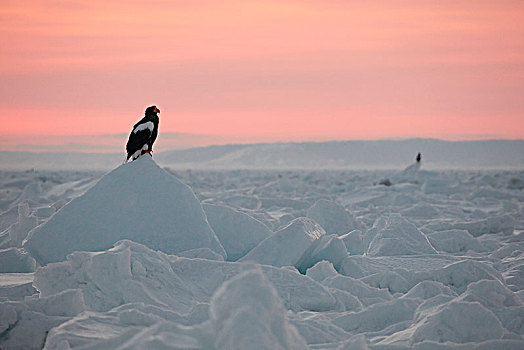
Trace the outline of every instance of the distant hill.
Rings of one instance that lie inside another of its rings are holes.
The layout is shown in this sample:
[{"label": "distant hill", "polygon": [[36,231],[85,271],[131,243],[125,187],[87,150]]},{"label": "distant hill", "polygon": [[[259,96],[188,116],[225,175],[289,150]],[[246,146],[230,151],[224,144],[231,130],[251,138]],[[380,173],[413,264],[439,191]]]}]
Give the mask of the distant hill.
[{"label": "distant hill", "polygon": [[214,146],[160,153],[156,157],[157,161],[172,167],[183,168],[235,168],[258,169],[275,168],[320,169],[332,168],[375,169],[392,169],[401,168],[413,163],[418,152],[422,153],[423,167],[429,169],[455,169],[459,168],[470,169],[493,168],[524,169],[524,140],[501,140],[452,142],[433,139],[410,139],[404,140],[342,141],[315,143],[282,143]]},{"label": "distant hill", "polygon": [[[186,168],[203,169],[394,169],[403,168],[414,162],[417,153],[421,152],[424,169],[524,169],[524,140],[459,141],[455,142],[432,139],[409,139],[403,140],[343,141],[292,143],[242,144],[201,147],[182,150],[155,153],[154,158],[160,166],[182,169]],[[23,170],[28,169],[83,170],[107,170],[115,168],[122,163],[125,154],[47,153],[0,152],[0,169],[12,169]]]},{"label": "distant hill", "polygon": [[5,170],[28,170],[32,169],[45,170],[109,170],[115,168],[122,163],[125,157],[125,153],[119,154],[93,153],[55,153],[15,152],[4,151],[0,153],[0,169]]}]

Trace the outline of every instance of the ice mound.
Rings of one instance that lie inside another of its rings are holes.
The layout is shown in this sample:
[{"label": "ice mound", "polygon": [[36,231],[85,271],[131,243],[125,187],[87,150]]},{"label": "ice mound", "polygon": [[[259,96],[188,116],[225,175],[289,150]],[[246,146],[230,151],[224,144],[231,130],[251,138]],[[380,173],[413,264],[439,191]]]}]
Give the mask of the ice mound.
[{"label": "ice mound", "polygon": [[22,300],[27,296],[31,296],[39,292],[33,287],[32,282],[25,278],[27,275],[23,273],[21,279],[17,278],[21,274],[16,274],[14,280],[11,278],[7,278],[7,284],[5,280],[5,275],[2,276],[2,285],[0,285],[0,301],[7,300],[14,301],[18,301]]},{"label": "ice mound", "polygon": [[364,240],[364,236],[361,230],[354,230],[340,237],[342,239],[346,246],[347,251],[352,255],[360,255],[364,254],[367,248]]},{"label": "ice mound", "polygon": [[251,261],[263,264],[277,266],[295,266],[303,255],[314,241],[325,234],[324,229],[312,219],[306,218],[297,218],[283,228],[264,240],[241,259],[239,261]]},{"label": "ice mound", "polygon": [[467,302],[453,301],[431,310],[427,316],[417,326],[411,337],[411,343],[417,343],[426,340],[430,340],[442,343],[447,342],[459,343],[480,342],[487,340],[498,339],[503,338],[504,330],[500,322],[493,313],[477,302]]},{"label": "ice mound", "polygon": [[346,292],[357,299],[362,305],[367,306],[391,300],[392,298],[391,294],[385,289],[373,287],[362,281],[354,278],[337,274],[337,275],[327,277],[321,281],[321,285],[328,287],[328,288]]},{"label": "ice mound", "polygon": [[47,297],[40,297],[36,296],[26,297],[24,301],[16,301],[0,302],[0,339],[0,348],[5,349],[40,349],[42,348],[48,332],[53,328],[71,319],[85,309],[84,306],[81,293],[77,290],[69,290]]},{"label": "ice mound", "polygon": [[514,233],[515,227],[519,224],[512,215],[505,214],[489,215],[481,211],[477,211],[477,215],[471,220],[436,221],[425,225],[425,228],[429,230],[439,231],[452,230],[456,229],[461,230],[467,230],[472,236],[477,237],[486,234],[495,234],[502,233],[506,235],[510,235]]},{"label": "ice mound", "polygon": [[324,235],[314,241],[304,253],[296,265],[297,269],[302,273],[306,273],[307,269],[313,266],[318,262],[323,261],[330,261],[337,269],[340,263],[347,255],[346,247],[343,241],[336,235]]},{"label": "ice mound", "polygon": [[398,214],[391,214],[388,218],[376,232],[374,232],[367,252],[368,256],[412,255],[425,254],[438,254],[432,246],[425,235],[417,229],[417,227]]},{"label": "ice mound", "polygon": [[312,206],[307,211],[307,217],[316,221],[325,230],[327,234],[333,234],[342,235],[356,229],[362,229],[362,225],[343,207],[339,204],[335,202],[322,199],[320,199]]},{"label": "ice mound", "polygon": [[50,350],[73,349],[110,349],[129,350],[152,349],[202,349],[197,337],[190,336],[199,333],[194,328],[181,325],[176,321],[181,319],[180,315],[167,310],[142,304],[128,304],[105,313],[86,311],[72,319],[51,330],[46,340],[44,349]]},{"label": "ice mound", "polygon": [[459,223],[456,227],[460,229],[464,228],[468,230],[473,236],[477,237],[484,234],[489,233],[499,233],[501,232],[506,235],[510,235],[514,232],[516,221],[511,215],[504,214],[502,215],[493,215],[488,218],[462,224]]},{"label": "ice mound", "polygon": [[404,294],[404,298],[412,298],[429,299],[436,296],[440,295],[457,296],[457,294],[450,289],[450,288],[439,282],[433,281],[422,281],[410,289],[408,293]]},{"label": "ice mound", "polygon": [[407,166],[404,170],[396,173],[389,179],[387,178],[382,180],[381,183],[383,185],[390,186],[393,184],[416,183],[418,180],[419,175],[419,171],[421,167],[421,162],[417,162]]},{"label": "ice mound", "polygon": [[69,289],[77,289],[82,291],[87,309],[97,311],[106,311],[126,303],[143,302],[162,307],[169,305],[175,311],[187,313],[195,304],[191,293],[186,284],[173,272],[168,256],[160,252],[152,251],[142,245],[129,241],[121,241],[116,244],[114,248],[101,252],[76,252],[68,255],[66,262],[51,263],[37,270],[35,274],[34,285],[40,292],[40,296],[44,297],[53,295]]},{"label": "ice mound", "polygon": [[497,280],[481,280],[470,284],[465,292],[460,296],[459,301],[478,302],[495,314],[505,329],[518,335],[524,334],[524,304],[513,292]]},{"label": "ice mound", "polygon": [[402,210],[401,212],[403,216],[415,219],[435,219],[439,217],[439,211],[432,205],[425,203],[418,203],[413,206],[409,208]]},{"label": "ice mound", "polygon": [[0,249],[0,273],[18,272],[25,273],[34,271],[36,267],[36,263],[34,259],[25,251],[21,249],[17,248],[10,248],[6,249]]},{"label": "ice mound", "polygon": [[[336,301],[327,288],[294,270],[266,265],[261,265],[261,269],[276,289],[287,308],[295,312],[307,310],[314,311],[323,311],[334,310],[336,307]],[[199,302],[208,302],[211,297],[213,292],[221,286],[224,282],[245,270],[245,263],[231,262],[224,262],[199,259],[172,258],[171,265],[173,272],[190,286],[193,294],[193,298]]]},{"label": "ice mound", "polygon": [[246,272],[236,276],[224,283],[217,291],[211,300],[210,311],[210,319],[216,332],[215,341],[215,349],[225,349],[229,350],[240,349],[308,349],[307,345],[295,328],[288,321],[282,301],[272,285],[260,270]]},{"label": "ice mound", "polygon": [[[304,339],[312,349],[318,349],[327,348],[326,344],[341,342],[348,339],[351,335],[339,327],[327,322],[320,317],[315,317],[308,313],[294,314],[288,313],[288,317],[291,324],[294,325]],[[355,348],[359,350],[363,348]],[[364,344],[366,343],[364,338]]]},{"label": "ice mound", "polygon": [[378,331],[398,323],[412,320],[416,309],[421,302],[414,299],[397,299],[375,304],[361,311],[347,313],[333,320],[334,324],[347,331],[354,333]]},{"label": "ice mound", "polygon": [[[245,264],[203,259],[191,259],[168,255],[131,241],[120,241],[111,249],[101,252],[76,252],[69,255],[66,261],[55,263],[39,268],[35,274],[34,285],[40,292],[40,296],[47,297],[69,289],[78,289],[82,290],[86,307],[90,310],[103,312],[127,303],[142,302],[159,307],[167,307],[171,310],[181,313],[189,313],[197,303],[207,303],[216,289],[227,280],[243,271]],[[328,310],[333,308],[335,301],[327,290],[307,277],[292,271],[264,266],[263,271],[271,281],[285,302],[287,307],[294,310]]]},{"label": "ice mound", "polygon": [[403,171],[401,175],[406,178],[408,178],[415,177],[419,171],[421,167],[422,163],[418,162],[416,162],[406,167]]},{"label": "ice mound", "polygon": [[259,243],[273,233],[266,225],[246,214],[225,206],[221,206],[209,204],[203,204],[203,208],[206,214],[208,221],[222,244],[227,254],[227,260],[232,261],[236,261],[247,253]]},{"label": "ice mound", "polygon": [[427,235],[428,238],[431,243],[437,250],[450,253],[462,253],[470,251],[479,252],[485,252],[487,249],[483,247],[481,243],[466,230],[447,230],[445,231],[437,231]]},{"label": "ice mound", "polygon": [[168,304],[163,308],[142,304],[126,304],[104,313],[86,312],[52,330],[48,337],[46,344],[46,349],[59,349],[64,346],[73,348],[77,346],[82,348],[159,349],[308,349],[307,345],[293,325],[289,323],[286,309],[282,300],[270,280],[258,269],[252,269],[235,275],[220,286],[209,300],[209,306],[197,308],[196,317],[178,314],[171,311]]},{"label": "ice mound", "polygon": [[[49,264],[37,270],[34,283],[40,293],[17,303],[12,302],[0,303],[0,314],[6,337],[0,341],[0,348],[6,344],[5,339],[14,339],[20,344],[26,344],[16,336],[31,328],[43,330],[33,338],[43,343],[46,332],[53,328],[46,340],[46,349],[57,349],[81,347],[109,348],[138,349],[142,346],[192,348],[206,348],[203,344],[216,341],[216,349],[245,345],[245,341],[258,341],[257,345],[280,344],[282,348],[308,348],[287,319],[288,310],[299,312],[307,310],[317,312],[335,310],[336,300],[327,289],[311,279],[296,272],[270,266],[255,267],[240,263],[201,259],[186,259],[152,250],[143,245],[129,241],[120,241],[114,247],[104,252],[76,252],[69,255],[66,261]],[[26,310],[41,315],[36,324],[24,320]]]},{"label": "ice mound", "polygon": [[62,208],[45,223],[33,229],[24,246],[41,265],[64,260],[67,254],[76,251],[99,251],[111,248],[114,243],[123,239],[129,239],[168,253],[175,253],[198,248],[209,248],[225,257],[225,252],[207,221],[200,203],[190,188],[162,169],[149,157],[141,157],[137,160],[123,165],[109,173],[83,195],[74,199]]},{"label": "ice mound", "polygon": [[437,269],[429,271],[420,272],[417,277],[423,279],[438,281],[449,287],[460,294],[466,290],[469,284],[482,280],[503,280],[502,276],[493,268],[485,263],[471,260],[463,260],[448,265],[441,269]]},{"label": "ice mound", "polygon": [[425,195],[434,194],[439,194],[450,195],[454,193],[461,193],[461,187],[456,179],[439,177],[434,178],[426,179],[421,188]]},{"label": "ice mound", "polygon": [[320,261],[311,268],[307,270],[306,275],[316,281],[321,282],[327,278],[328,277],[332,277],[338,275],[338,274],[334,267],[330,262],[326,261]]},{"label": "ice mound", "polygon": [[31,230],[38,225],[38,218],[31,214],[29,204],[26,202],[18,204],[18,222],[10,226],[8,230],[12,246],[20,247],[23,241]]}]

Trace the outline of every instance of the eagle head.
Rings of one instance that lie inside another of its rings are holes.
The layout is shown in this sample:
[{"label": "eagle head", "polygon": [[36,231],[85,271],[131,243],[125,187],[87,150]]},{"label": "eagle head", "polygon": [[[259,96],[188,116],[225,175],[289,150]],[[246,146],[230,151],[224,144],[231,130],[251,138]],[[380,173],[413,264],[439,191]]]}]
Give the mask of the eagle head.
[{"label": "eagle head", "polygon": [[147,108],[145,112],[145,115],[149,115],[153,114],[160,113],[160,110],[155,106],[151,106]]}]

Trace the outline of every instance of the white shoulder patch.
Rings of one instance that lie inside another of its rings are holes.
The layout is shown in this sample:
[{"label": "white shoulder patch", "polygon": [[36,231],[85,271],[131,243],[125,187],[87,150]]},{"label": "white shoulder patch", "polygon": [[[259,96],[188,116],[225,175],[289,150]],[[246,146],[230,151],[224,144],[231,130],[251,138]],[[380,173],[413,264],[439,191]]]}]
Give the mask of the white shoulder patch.
[{"label": "white shoulder patch", "polygon": [[136,132],[144,130],[148,129],[152,132],[154,128],[154,126],[153,122],[149,121],[148,122],[140,124],[133,130],[133,133],[138,133]]}]

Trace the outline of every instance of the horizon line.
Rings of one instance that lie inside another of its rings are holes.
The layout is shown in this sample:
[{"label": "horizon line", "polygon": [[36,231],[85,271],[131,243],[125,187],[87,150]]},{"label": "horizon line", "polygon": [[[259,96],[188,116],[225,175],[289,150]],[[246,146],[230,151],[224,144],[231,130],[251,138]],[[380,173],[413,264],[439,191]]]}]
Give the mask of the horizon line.
[{"label": "horizon line", "polygon": [[[190,146],[189,145],[171,148],[167,148],[154,152],[158,154],[162,153],[180,151],[202,148],[216,147],[260,145],[283,144],[314,144],[342,142],[372,142],[391,141],[396,142],[421,140],[422,141],[433,141],[453,143],[494,142],[515,142],[524,141],[524,138],[487,138],[465,139],[451,139],[432,137],[386,137],[388,138],[365,139],[342,139],[306,140],[274,141],[235,142],[217,143]],[[10,153],[33,154],[78,154],[107,155],[123,153],[125,151],[98,152],[96,151],[92,152],[79,149],[67,151],[54,150],[53,147],[62,147],[74,145],[87,147],[92,145],[88,144],[70,143],[46,145],[32,144],[34,145],[12,145],[16,147],[29,147],[32,149],[23,149],[21,150],[13,149],[0,145],[0,151]],[[39,146],[45,148],[42,150],[32,150]],[[108,136],[113,136],[117,134],[104,134]],[[170,133],[173,134],[180,134],[178,133]]]}]

